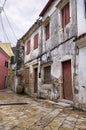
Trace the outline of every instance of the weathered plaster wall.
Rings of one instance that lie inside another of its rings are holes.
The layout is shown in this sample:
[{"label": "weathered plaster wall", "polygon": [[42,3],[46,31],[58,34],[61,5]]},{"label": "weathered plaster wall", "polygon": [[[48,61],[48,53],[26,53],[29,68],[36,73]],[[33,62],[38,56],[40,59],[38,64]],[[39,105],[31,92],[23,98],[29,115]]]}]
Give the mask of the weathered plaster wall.
[{"label": "weathered plaster wall", "polygon": [[[25,45],[25,58],[24,63],[25,63],[31,60],[32,59],[36,58],[39,54],[40,52],[41,44],[40,46],[41,42],[41,27],[40,27],[34,32],[33,32],[31,36],[26,40]],[[38,33],[39,34],[38,43],[38,48],[34,50],[34,36]],[[27,50],[27,43],[30,39],[31,42],[30,47],[30,53],[28,55],[26,54]]]},{"label": "weathered plaster wall", "polygon": [[35,96],[34,91],[34,68],[38,68],[38,60],[36,59],[32,61],[27,63],[26,65],[25,63],[25,68],[29,68],[29,84],[25,84],[24,87],[24,89],[25,93],[30,95],[31,96]]},{"label": "weathered plaster wall", "polygon": [[[73,79],[74,73],[74,63],[75,47],[75,43],[73,43],[73,39],[71,39],[71,40],[56,48],[52,51],[50,53],[50,58],[49,60],[51,61],[48,61],[47,52],[46,54],[42,56],[42,68],[45,64],[47,67],[50,63],[51,67],[51,73],[52,83],[48,85],[47,84],[43,84],[43,82],[41,83],[42,85],[40,86],[42,86],[40,90],[39,91],[41,90],[41,94],[42,92],[41,96],[44,97],[48,98],[52,100],[57,100],[58,98],[62,99],[63,98],[62,95],[63,91],[62,89],[63,79],[62,66],[62,62],[64,61],[71,60],[71,64],[72,78],[72,90],[74,94],[74,86],[73,88],[74,81],[74,77]],[[43,67],[42,69],[42,82],[43,80]]]},{"label": "weathered plaster wall", "polygon": [[[61,23],[61,10],[57,7],[56,6],[58,2],[54,3],[51,8],[54,8],[51,10],[49,9],[45,15],[43,17],[43,21],[45,21],[48,15],[50,18],[50,22],[49,20],[50,26],[50,37],[46,42],[44,36],[44,28],[43,31],[43,46],[42,51],[43,53],[46,52],[42,57],[42,68],[44,63],[45,64],[48,65],[50,61],[51,63],[51,71],[52,83],[50,85],[44,84],[41,81],[42,86],[40,90],[41,90],[41,96],[46,97],[52,100],[57,100],[57,98],[62,98],[62,85],[63,81],[62,76],[63,78],[62,71],[62,62],[64,61],[71,60],[72,79],[72,91],[74,95],[74,70],[75,54],[75,43],[73,42],[73,38],[70,37],[77,35],[75,34],[77,33],[76,26],[76,11],[75,0],[74,1],[70,0],[70,22],[66,25],[64,29],[62,28]],[[43,67],[42,69],[42,81],[43,79]],[[66,40],[70,38],[70,40],[66,41]]]},{"label": "weathered plaster wall", "polygon": [[[84,104],[85,104],[86,107],[86,72],[85,74],[86,66],[86,62],[85,58],[86,52],[86,47],[82,48],[80,48],[79,53],[79,103]],[[84,60],[84,64],[83,62]]]}]

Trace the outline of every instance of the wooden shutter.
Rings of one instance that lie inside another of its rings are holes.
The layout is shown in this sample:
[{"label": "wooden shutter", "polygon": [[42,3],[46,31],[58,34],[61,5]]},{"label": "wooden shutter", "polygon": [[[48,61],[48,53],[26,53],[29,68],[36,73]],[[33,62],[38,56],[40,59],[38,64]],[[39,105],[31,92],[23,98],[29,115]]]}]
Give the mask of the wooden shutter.
[{"label": "wooden shutter", "polygon": [[65,24],[68,24],[70,20],[70,12],[69,3],[68,3],[65,8],[65,15],[66,13],[65,17],[66,15],[65,21],[66,19]]},{"label": "wooden shutter", "polygon": [[37,33],[34,37],[34,49],[38,48],[38,35]]},{"label": "wooden shutter", "polygon": [[29,68],[27,68],[24,70],[25,82],[27,85],[29,82]]},{"label": "wooden shutter", "polygon": [[62,12],[62,29],[65,25],[65,9],[63,7]]},{"label": "wooden shutter", "polygon": [[61,12],[62,22],[62,28],[63,28],[69,23],[70,19],[70,12],[69,3],[67,3],[63,8]]},{"label": "wooden shutter", "polygon": [[45,40],[48,40],[49,38],[49,22],[45,27]]},{"label": "wooden shutter", "polygon": [[27,43],[27,54],[31,53],[30,52],[30,39]]}]

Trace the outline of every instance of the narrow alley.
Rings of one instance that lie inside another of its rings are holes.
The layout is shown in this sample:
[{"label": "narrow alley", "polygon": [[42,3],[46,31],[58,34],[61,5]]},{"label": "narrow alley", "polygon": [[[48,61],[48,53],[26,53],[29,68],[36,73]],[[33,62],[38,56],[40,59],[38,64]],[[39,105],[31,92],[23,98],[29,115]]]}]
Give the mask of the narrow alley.
[{"label": "narrow alley", "polygon": [[29,96],[25,95],[21,95],[13,93],[11,90],[4,90],[0,91],[0,130],[86,130],[86,112],[73,109],[72,107],[66,107],[58,105],[54,102],[46,100],[34,98],[29,98]]}]

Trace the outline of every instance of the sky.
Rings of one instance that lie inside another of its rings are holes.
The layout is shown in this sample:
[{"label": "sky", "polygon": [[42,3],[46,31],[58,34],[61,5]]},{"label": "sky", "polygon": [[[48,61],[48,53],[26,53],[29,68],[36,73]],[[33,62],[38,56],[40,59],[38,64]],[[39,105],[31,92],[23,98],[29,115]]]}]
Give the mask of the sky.
[{"label": "sky", "polygon": [[[3,42],[7,42],[7,43],[11,42],[11,45],[14,46],[16,45],[18,39],[20,39],[29,29],[39,17],[39,15],[42,10],[48,1],[49,0],[6,0],[4,8],[5,13],[2,11],[0,14],[0,41]],[[0,0],[0,6],[1,8],[4,2],[4,0]],[[7,15],[7,19],[6,17]],[[9,23],[7,22],[9,21]],[[10,26],[9,25],[10,22]],[[9,27],[11,26],[11,28]],[[14,34],[15,32],[15,36]],[[8,18],[8,21],[7,20]]]}]

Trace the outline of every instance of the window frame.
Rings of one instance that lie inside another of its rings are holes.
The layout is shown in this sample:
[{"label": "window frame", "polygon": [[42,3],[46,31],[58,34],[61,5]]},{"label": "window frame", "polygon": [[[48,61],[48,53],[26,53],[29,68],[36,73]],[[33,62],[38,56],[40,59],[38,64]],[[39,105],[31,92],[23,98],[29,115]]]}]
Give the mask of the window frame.
[{"label": "window frame", "polygon": [[27,45],[27,49],[26,54],[28,55],[30,52],[30,48],[31,40],[28,40]]},{"label": "window frame", "polygon": [[5,61],[5,67],[8,68],[8,61]]},{"label": "window frame", "polygon": [[39,33],[37,33],[34,37],[34,50],[38,48],[38,43],[39,37]]},{"label": "window frame", "polygon": [[48,22],[45,26],[45,40],[47,41],[50,37],[50,22]]},{"label": "window frame", "polygon": [[70,21],[70,2],[66,3],[61,9],[61,20],[62,28],[64,28]]},{"label": "window frame", "polygon": [[[43,69],[44,73],[43,71],[44,75],[43,77],[45,78],[43,78],[44,80],[44,84],[51,84],[52,82],[51,77],[51,65],[50,65],[43,67]],[[46,76],[46,72],[48,75],[49,73],[48,78],[50,79],[47,80]],[[50,69],[50,72],[48,69],[49,72],[48,74],[47,71],[46,70],[47,68]],[[48,68],[48,67],[49,67],[50,68]]]}]

